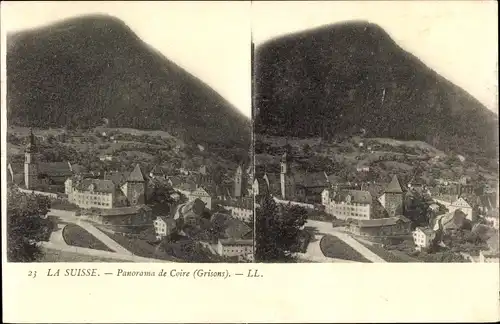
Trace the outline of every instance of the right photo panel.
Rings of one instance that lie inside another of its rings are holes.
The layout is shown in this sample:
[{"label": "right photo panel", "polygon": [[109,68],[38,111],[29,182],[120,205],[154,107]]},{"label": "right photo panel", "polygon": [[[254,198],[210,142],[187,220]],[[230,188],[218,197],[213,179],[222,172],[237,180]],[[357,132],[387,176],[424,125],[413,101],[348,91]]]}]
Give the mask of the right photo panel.
[{"label": "right photo panel", "polygon": [[253,190],[255,201],[255,262],[285,263],[296,262],[499,262],[498,163],[498,50],[497,13],[481,2],[397,2],[336,1],[330,2],[252,2],[254,171]]}]

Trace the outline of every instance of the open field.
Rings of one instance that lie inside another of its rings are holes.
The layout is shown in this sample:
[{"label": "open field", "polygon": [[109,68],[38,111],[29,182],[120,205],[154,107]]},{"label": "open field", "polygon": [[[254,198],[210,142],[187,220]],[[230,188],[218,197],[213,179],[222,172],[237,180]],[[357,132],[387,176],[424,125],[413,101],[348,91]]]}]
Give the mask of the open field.
[{"label": "open field", "polygon": [[369,263],[370,261],[368,260],[346,243],[339,238],[331,235],[325,235],[320,242],[320,246],[321,250],[325,256],[332,258],[343,259],[360,262],[364,262]]},{"label": "open field", "polygon": [[174,257],[161,252],[162,251],[157,251],[156,246],[153,245],[144,240],[136,238],[130,238],[126,236],[121,234],[111,233],[107,231],[101,230],[104,234],[108,236],[117,243],[135,255],[143,257],[152,258],[170,261],[180,261]]},{"label": "open field", "polygon": [[64,240],[68,245],[99,250],[114,252],[110,249],[103,243],[91,234],[81,227],[77,225],[73,224],[67,224],[64,228],[62,233]]}]

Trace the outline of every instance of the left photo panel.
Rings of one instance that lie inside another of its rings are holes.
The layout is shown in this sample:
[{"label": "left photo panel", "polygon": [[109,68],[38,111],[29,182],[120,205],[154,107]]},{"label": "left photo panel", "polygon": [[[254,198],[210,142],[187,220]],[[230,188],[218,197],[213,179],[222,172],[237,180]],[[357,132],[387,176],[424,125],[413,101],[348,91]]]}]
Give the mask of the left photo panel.
[{"label": "left photo panel", "polygon": [[253,262],[253,203],[251,189],[253,171],[251,105],[251,39],[250,2],[13,2],[2,4],[2,36],[7,45],[2,48],[2,122],[6,143],[2,152],[2,191],[6,190],[6,213],[2,220],[8,262],[180,262],[213,263]]}]

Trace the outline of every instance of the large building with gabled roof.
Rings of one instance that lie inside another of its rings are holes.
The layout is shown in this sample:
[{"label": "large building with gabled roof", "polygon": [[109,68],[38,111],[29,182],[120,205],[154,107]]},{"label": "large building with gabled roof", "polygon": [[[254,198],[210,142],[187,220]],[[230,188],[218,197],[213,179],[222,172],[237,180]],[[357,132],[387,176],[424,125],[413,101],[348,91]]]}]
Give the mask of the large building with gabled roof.
[{"label": "large building with gabled roof", "polygon": [[103,179],[99,179],[83,178],[79,176],[75,176],[67,179],[65,183],[65,192],[68,196],[68,200],[83,208],[87,208],[110,209],[120,207],[142,205],[146,203],[147,178],[144,175],[138,163],[129,174],[117,172],[110,173],[106,173]]},{"label": "large building with gabled roof", "polygon": [[358,219],[362,220],[383,218],[388,217],[388,214],[378,201],[374,198],[370,192],[365,190],[343,189],[338,190],[335,185],[334,188],[330,188],[324,189],[321,195],[322,200],[322,204],[325,208],[326,213],[334,216],[339,219]]}]

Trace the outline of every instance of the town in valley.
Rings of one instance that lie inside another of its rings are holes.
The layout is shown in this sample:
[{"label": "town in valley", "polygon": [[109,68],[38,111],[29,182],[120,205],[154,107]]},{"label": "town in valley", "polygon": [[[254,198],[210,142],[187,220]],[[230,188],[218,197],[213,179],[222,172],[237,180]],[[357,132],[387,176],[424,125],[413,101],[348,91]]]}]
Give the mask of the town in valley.
[{"label": "town in valley", "polygon": [[[209,59],[203,52],[186,70],[168,57],[172,47],[186,51],[186,43],[197,43],[202,35],[193,33],[181,44],[147,43],[137,33],[137,26],[122,14],[83,13],[64,19],[54,18],[30,29],[12,22],[7,37],[8,49],[6,55],[7,77],[6,106],[8,125],[6,130],[7,148],[7,207],[8,261],[16,262],[253,262],[253,219],[251,144],[251,121],[245,114],[243,104],[233,104],[192,73],[200,60]],[[214,34],[209,37],[226,37],[223,30]]]},{"label": "town in valley", "polygon": [[[485,104],[429,67],[430,58],[423,59],[408,51],[408,45],[422,40],[394,38],[397,27],[387,27],[386,21],[353,20],[342,20],[261,39],[255,47],[254,130],[255,173],[253,191],[256,196],[255,234],[256,242],[255,259],[259,262],[499,262],[498,241],[498,106]],[[440,49],[432,48],[437,55]]]},{"label": "town in valley", "polygon": [[[459,156],[450,156],[440,153],[424,143],[406,143],[401,141],[356,137],[345,140],[350,144],[350,158],[345,156],[344,143],[326,143],[320,139],[296,139],[272,138],[263,136],[256,139],[263,151],[256,151],[256,170],[253,190],[256,195],[257,223],[261,202],[269,197],[284,210],[293,206],[303,210],[303,220],[296,244],[290,250],[296,262],[498,262],[498,186],[494,174],[467,173],[467,167],[478,168]],[[403,150],[414,150],[414,155],[396,152]],[[322,153],[329,152],[333,159],[325,158]],[[438,178],[431,177],[440,171],[443,175]],[[460,170],[465,173],[453,173],[451,169]],[[395,146],[379,144],[389,142]],[[337,173],[332,173],[332,167],[337,169]],[[423,156],[421,150],[429,151]],[[279,142],[288,144],[279,147]]]},{"label": "town in valley", "polygon": [[[95,155],[90,151],[90,164],[84,165],[68,161],[49,162],[54,153],[64,157],[75,146],[91,143],[90,147],[121,146],[123,136],[127,136],[127,144],[135,136],[115,130],[104,131],[75,135],[71,132],[59,131],[56,135],[19,128],[20,132],[9,132],[10,148],[24,150],[24,162],[19,161],[21,155],[13,155],[13,161],[8,164],[9,199],[16,199],[15,203],[27,202],[30,196],[48,200],[47,213],[42,215],[48,225],[44,240],[39,243],[45,252],[42,261],[65,261],[64,256],[86,259],[126,261],[219,262],[251,262],[253,258],[253,206],[251,191],[252,168],[241,164],[230,170],[200,165],[197,169],[190,165],[153,164],[154,157],[146,152],[124,150],[119,153]],[[151,139],[146,135],[140,135],[135,145],[147,147]],[[150,152],[157,152],[163,139],[155,138],[156,146]],[[136,153],[139,157],[135,156],[130,159],[124,153]],[[70,158],[78,160],[78,153]]]}]

